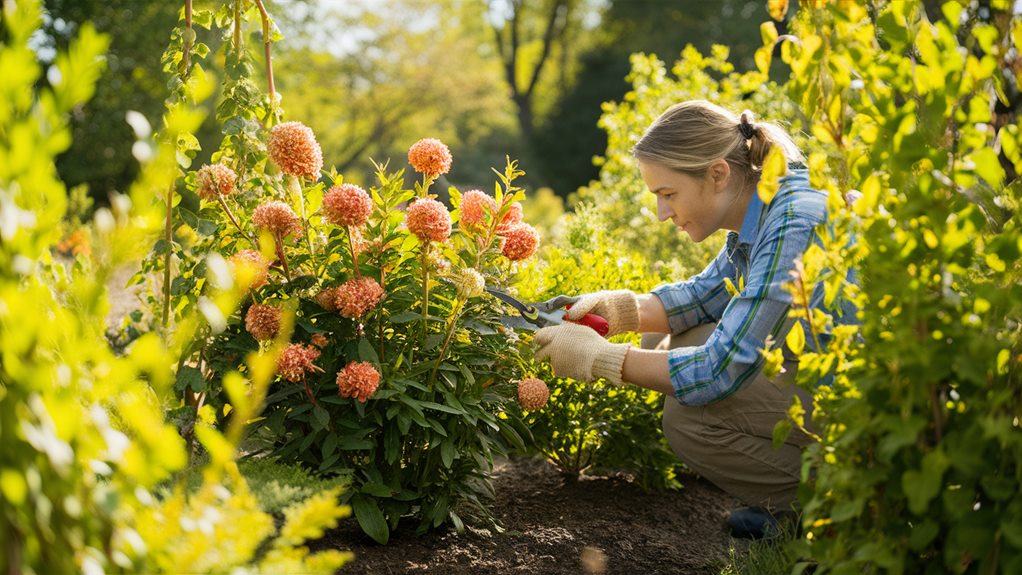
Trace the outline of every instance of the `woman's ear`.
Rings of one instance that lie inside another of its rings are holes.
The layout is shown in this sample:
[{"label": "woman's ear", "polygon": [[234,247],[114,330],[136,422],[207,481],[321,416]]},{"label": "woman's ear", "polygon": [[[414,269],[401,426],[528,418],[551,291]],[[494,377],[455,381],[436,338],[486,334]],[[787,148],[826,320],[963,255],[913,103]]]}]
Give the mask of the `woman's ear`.
[{"label": "woman's ear", "polygon": [[726,160],[721,159],[714,162],[709,166],[708,173],[714,185],[714,191],[719,192],[727,189],[730,179],[731,171],[730,166]]}]

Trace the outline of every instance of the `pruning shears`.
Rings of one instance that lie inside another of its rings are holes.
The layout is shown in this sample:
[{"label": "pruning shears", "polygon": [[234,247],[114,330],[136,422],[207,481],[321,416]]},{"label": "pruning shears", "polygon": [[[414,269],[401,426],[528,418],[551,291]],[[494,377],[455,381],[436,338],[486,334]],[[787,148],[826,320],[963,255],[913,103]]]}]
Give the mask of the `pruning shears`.
[{"label": "pruning shears", "polygon": [[520,313],[520,317],[509,317],[501,322],[509,327],[520,328],[534,331],[543,327],[561,324],[566,321],[590,327],[600,335],[605,337],[609,331],[609,322],[604,318],[594,314],[586,314],[578,320],[569,320],[565,318],[566,311],[580,298],[576,296],[559,296],[543,302],[532,304],[527,304],[508,294],[497,289],[486,287],[486,291],[498,299],[509,305]]}]

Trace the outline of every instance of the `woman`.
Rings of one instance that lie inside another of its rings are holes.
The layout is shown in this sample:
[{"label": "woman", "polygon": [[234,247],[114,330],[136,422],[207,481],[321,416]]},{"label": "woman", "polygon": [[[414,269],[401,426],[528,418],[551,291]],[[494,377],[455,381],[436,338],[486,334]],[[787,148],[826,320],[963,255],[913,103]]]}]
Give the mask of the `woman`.
[{"label": "woman", "polygon": [[[788,317],[792,299],[783,284],[791,281],[795,263],[814,239],[816,226],[825,221],[826,194],[810,188],[802,156],[787,132],[772,123],[754,122],[750,111],[737,115],[706,101],[687,101],[671,107],[650,126],[632,151],[649,191],[656,195],[659,220],[669,220],[699,243],[721,228],[729,230],[725,247],[702,272],[686,281],[657,287],[649,294],[637,295],[627,291],[605,291],[583,295],[566,314],[570,320],[591,312],[608,319],[611,335],[626,332],[643,332],[643,349],[608,342],[587,327],[569,323],[540,330],[534,338],[540,346],[536,359],[549,359],[556,375],[588,382],[603,378],[615,384],[626,382],[670,395],[664,407],[663,430],[674,452],[689,467],[750,506],[731,512],[728,522],[734,536],[760,537],[777,525],[777,513],[791,514],[800,477],[800,452],[810,439],[803,433],[794,431],[777,451],[772,446],[772,430],[798,395],[809,412],[812,397],[792,384],[796,363],[790,359],[783,374],[771,380],[761,374],[767,341],[782,342],[794,321]],[[757,192],[758,177],[767,154],[777,146],[788,160],[788,170],[770,204],[763,204]],[[740,291],[733,296],[727,280]]]}]

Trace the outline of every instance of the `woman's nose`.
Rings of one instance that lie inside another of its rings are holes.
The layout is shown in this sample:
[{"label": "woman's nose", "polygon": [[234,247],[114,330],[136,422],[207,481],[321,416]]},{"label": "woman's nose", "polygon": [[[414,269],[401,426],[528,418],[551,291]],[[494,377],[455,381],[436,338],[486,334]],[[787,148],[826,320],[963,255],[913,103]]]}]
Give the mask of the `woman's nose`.
[{"label": "woman's nose", "polygon": [[665,221],[671,218],[674,214],[673,210],[665,199],[658,195],[657,198],[657,213],[659,221]]}]

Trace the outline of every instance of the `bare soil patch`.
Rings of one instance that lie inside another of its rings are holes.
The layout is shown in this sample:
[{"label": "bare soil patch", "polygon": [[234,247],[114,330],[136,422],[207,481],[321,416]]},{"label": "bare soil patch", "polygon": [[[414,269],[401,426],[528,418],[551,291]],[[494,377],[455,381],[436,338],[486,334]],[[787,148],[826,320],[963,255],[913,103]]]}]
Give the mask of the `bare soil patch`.
[{"label": "bare soil patch", "polygon": [[492,511],[506,530],[502,533],[471,527],[459,534],[452,529],[435,531],[416,538],[413,525],[400,526],[386,546],[379,545],[361,533],[353,517],[341,525],[313,546],[354,551],[357,559],[341,572],[372,574],[439,573],[456,575],[491,573],[533,573],[551,575],[590,573],[619,574],[717,574],[730,546],[739,545],[723,529],[724,516],[740,503],[700,477],[684,476],[684,489],[672,492],[647,492],[622,477],[584,477],[577,481],[565,480],[552,464],[537,458],[515,457],[499,460],[494,472],[495,500]]}]

